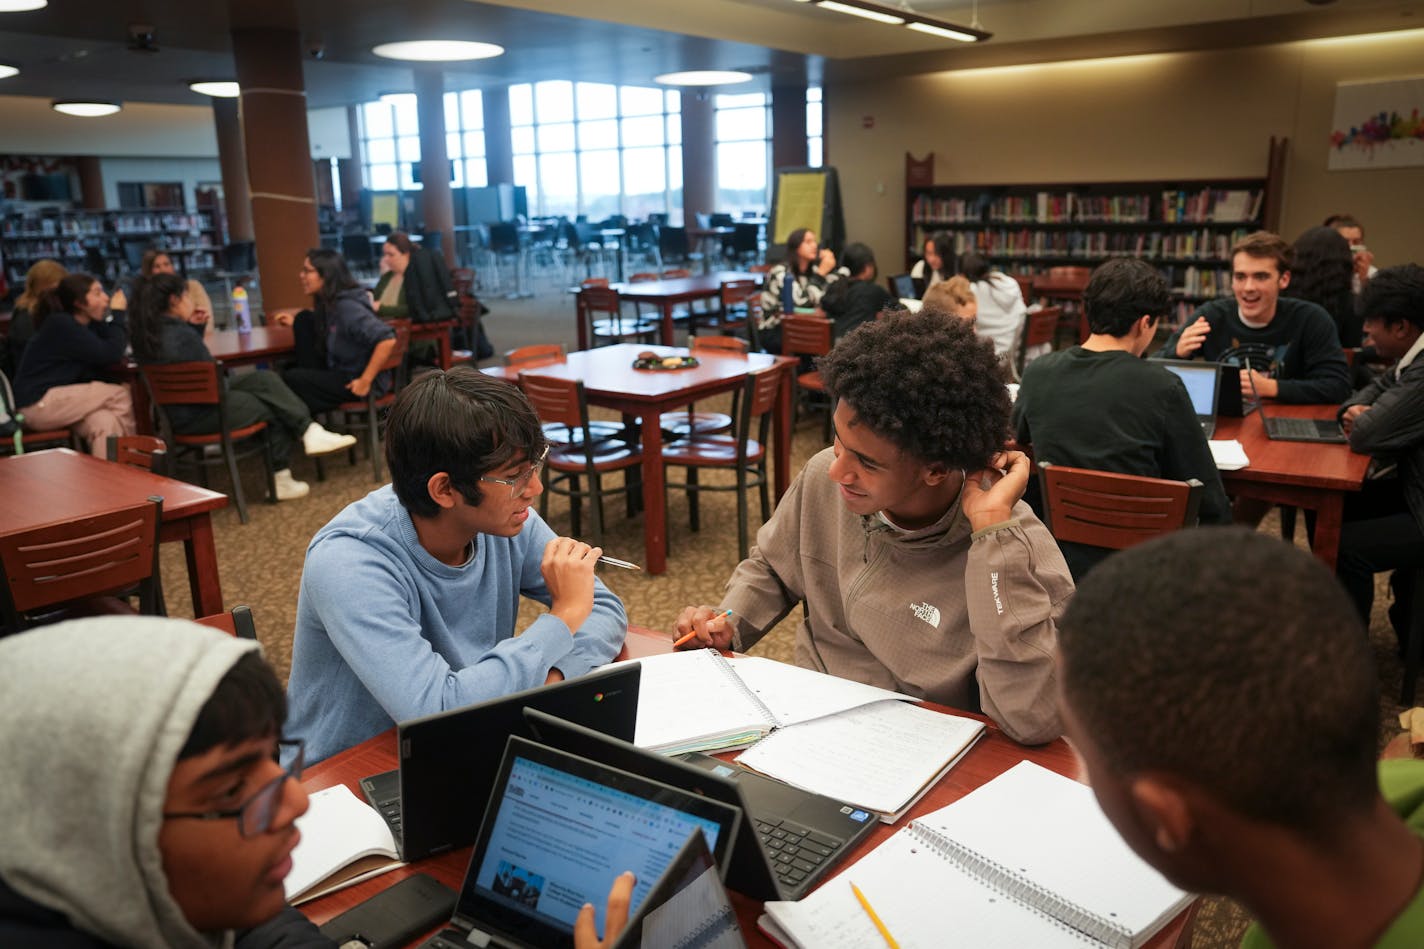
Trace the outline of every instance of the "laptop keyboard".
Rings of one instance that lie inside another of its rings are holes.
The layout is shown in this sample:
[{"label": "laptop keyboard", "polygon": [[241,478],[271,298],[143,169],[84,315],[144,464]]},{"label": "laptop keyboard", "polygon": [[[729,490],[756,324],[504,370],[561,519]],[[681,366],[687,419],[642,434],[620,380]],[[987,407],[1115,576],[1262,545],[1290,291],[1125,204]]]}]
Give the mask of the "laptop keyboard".
[{"label": "laptop keyboard", "polygon": [[461,931],[454,929],[445,929],[422,943],[419,949],[469,949],[470,945]]},{"label": "laptop keyboard", "polygon": [[1274,417],[1269,420],[1276,434],[1293,437],[1314,438],[1326,435],[1338,434],[1338,430],[1333,430],[1335,425],[1325,426],[1317,425],[1316,420],[1278,417]]},{"label": "laptop keyboard", "polygon": [[835,861],[831,858],[845,845],[843,841],[798,825],[788,820],[770,820],[756,819],[758,833],[778,879],[790,888],[800,888],[825,865]]},{"label": "laptop keyboard", "polygon": [[402,824],[402,814],[401,799],[398,794],[388,798],[384,797],[376,802],[377,809],[383,817],[398,840]]}]

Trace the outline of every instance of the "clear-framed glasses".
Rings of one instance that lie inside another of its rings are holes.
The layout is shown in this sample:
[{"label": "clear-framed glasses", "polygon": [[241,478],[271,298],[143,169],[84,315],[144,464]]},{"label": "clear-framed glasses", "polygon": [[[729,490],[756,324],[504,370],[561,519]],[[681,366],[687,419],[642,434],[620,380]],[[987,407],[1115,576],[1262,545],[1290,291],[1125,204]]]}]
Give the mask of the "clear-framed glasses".
[{"label": "clear-framed glasses", "polygon": [[304,740],[279,740],[278,749],[296,749],[291,766],[260,788],[236,809],[201,812],[165,812],[161,815],[166,819],[198,819],[208,821],[214,820],[237,819],[240,836],[246,838],[255,837],[267,832],[271,826],[273,818],[280,804],[285,783],[288,778],[300,781],[304,770]]},{"label": "clear-framed glasses", "polygon": [[511,490],[511,497],[517,497],[525,491],[533,478],[538,475],[544,466],[549,454],[550,449],[547,444],[537,459],[532,462],[530,468],[513,479],[504,479],[488,476],[483,476],[478,480],[509,486]]}]

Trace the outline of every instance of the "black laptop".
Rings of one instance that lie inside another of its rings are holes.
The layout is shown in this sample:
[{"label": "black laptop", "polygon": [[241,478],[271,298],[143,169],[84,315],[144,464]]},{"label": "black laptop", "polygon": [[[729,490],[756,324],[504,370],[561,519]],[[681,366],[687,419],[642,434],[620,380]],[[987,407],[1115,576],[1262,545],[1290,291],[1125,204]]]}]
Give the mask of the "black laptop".
[{"label": "black laptop", "polygon": [[758,900],[798,900],[825,876],[877,823],[876,814],[822,795],[815,794],[698,752],[668,758],[533,708],[524,712],[538,741],[741,808],[746,816],[734,847],[727,876],[728,886]]},{"label": "black laptop", "polygon": [[630,910],[636,914],[693,833],[701,834],[718,867],[725,867],[727,854],[742,818],[740,809],[518,737],[510,737],[495,777],[487,808],[471,807],[483,815],[451,925],[423,945],[432,949],[467,949],[471,946],[571,947],[574,922],[585,902],[597,907],[596,928],[604,932],[607,895],[615,878],[629,868],[637,874]]},{"label": "black laptop", "polygon": [[907,273],[890,276],[889,281],[891,286],[892,294],[898,299],[918,299],[920,295],[913,277]]},{"label": "black laptop", "polygon": [[[1209,438],[1214,435],[1219,395],[1219,380],[1222,370],[1221,364],[1194,360],[1164,360],[1157,360],[1162,366],[1175,375],[1183,382],[1192,405],[1204,433]],[[1236,372],[1228,370],[1228,375],[1239,390],[1239,377]]]},{"label": "black laptop", "polygon": [[398,724],[398,769],[361,779],[362,790],[391,828],[403,860],[410,861],[473,843],[507,737],[528,734],[522,712],[528,706],[566,717],[597,731],[632,740],[635,732],[641,666],[622,664],[547,686],[521,692],[483,703]]},{"label": "black laptop", "polygon": [[1256,390],[1253,377],[1249,377],[1253,398],[1267,436],[1273,440],[1342,444],[1346,443],[1347,439],[1336,420],[1303,419],[1267,416],[1263,403]]}]

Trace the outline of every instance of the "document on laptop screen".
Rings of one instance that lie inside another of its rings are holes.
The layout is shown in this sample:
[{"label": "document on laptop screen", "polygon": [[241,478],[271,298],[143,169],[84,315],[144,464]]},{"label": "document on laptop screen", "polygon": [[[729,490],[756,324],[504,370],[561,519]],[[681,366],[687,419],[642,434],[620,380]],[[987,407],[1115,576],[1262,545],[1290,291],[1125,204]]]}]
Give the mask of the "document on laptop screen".
[{"label": "document on laptop screen", "polygon": [[631,869],[637,877],[630,910],[636,910],[693,830],[701,829],[710,849],[715,847],[720,826],[715,822],[521,757],[515,758],[485,854],[473,883],[489,898],[536,915],[570,933],[580,908],[589,901],[597,908],[596,929],[603,931],[608,888],[619,873]]},{"label": "document on laptop screen", "polygon": [[1190,367],[1168,366],[1167,368],[1181,379],[1186,388],[1194,410],[1198,416],[1212,416],[1214,412],[1214,404],[1217,384],[1217,372],[1214,366],[1195,369]]}]

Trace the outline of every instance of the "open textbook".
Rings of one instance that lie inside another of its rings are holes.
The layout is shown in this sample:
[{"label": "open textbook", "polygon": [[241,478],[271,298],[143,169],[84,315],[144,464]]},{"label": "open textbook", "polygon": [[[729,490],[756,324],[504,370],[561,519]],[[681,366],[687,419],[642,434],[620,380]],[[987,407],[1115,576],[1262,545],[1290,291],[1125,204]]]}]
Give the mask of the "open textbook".
[{"label": "open textbook", "polygon": [[849,949],[886,943],[850,887],[858,887],[898,945],[906,949],[962,945],[997,949],[1103,946],[1126,949],[1140,946],[1190,903],[1192,896],[1171,885],[1127,847],[1100,809],[1089,788],[1029,762],[1021,763],[958,801],[917,820],[799,902],[767,902],[759,925],[782,944],[803,949]]},{"label": "open textbook", "polygon": [[285,890],[289,902],[296,904],[316,898],[402,866],[391,831],[379,813],[356,797],[344,784],[311,793],[309,810],[295,822],[302,836],[292,855],[292,867],[285,880]]}]

